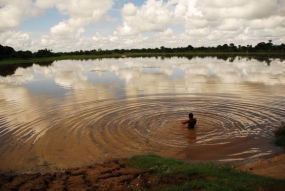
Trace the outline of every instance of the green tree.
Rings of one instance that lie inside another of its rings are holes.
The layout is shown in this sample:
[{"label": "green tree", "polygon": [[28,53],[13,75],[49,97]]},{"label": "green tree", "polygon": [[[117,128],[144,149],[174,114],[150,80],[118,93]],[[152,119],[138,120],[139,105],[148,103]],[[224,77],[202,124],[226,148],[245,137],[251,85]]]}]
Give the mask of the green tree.
[{"label": "green tree", "polygon": [[227,44],[224,44],[222,47],[223,52],[224,51],[227,51],[229,47]]},{"label": "green tree", "polygon": [[193,46],[189,45],[188,44],[187,49],[188,51],[192,51],[194,49]]},{"label": "green tree", "polygon": [[238,48],[233,44],[235,43],[230,43],[230,50],[232,51],[234,51]]},{"label": "green tree", "polygon": [[51,57],[55,55],[53,54],[51,49],[48,49],[44,48],[46,49],[38,50],[35,54],[34,52],[35,57]]},{"label": "green tree", "polygon": [[10,58],[14,55],[15,51],[12,47],[6,46],[4,46],[0,45],[0,60],[2,59],[6,59]]},{"label": "green tree", "polygon": [[17,51],[19,52],[15,53],[16,57],[19,58],[24,59],[28,59],[32,58],[33,55],[31,51]]}]

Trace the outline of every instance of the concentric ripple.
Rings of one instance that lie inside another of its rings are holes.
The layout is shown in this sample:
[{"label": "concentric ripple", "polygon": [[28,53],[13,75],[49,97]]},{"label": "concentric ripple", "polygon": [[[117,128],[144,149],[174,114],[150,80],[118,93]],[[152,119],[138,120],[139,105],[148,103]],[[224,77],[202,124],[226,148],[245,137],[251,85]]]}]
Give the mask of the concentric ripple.
[{"label": "concentric ripple", "polygon": [[[252,97],[240,98],[211,95],[200,94],[182,95],[163,95],[143,96],[139,99],[135,98],[108,100],[76,104],[63,105],[56,109],[65,115],[58,116],[50,115],[46,120],[50,121],[50,127],[44,130],[36,132],[28,126],[42,126],[42,119],[36,119],[31,123],[25,124],[24,128],[15,128],[12,132],[2,127],[1,140],[7,147],[1,150],[1,157],[16,155],[24,156],[28,154],[28,162],[25,166],[31,166],[35,161],[39,166],[48,161],[49,170],[66,167],[82,165],[105,160],[113,157],[118,158],[131,156],[135,154],[152,153],[170,157],[174,157],[190,161],[238,161],[247,158],[253,158],[278,152],[278,148],[272,145],[273,131],[285,116],[283,99],[273,100],[269,102],[267,97]],[[188,129],[180,121],[187,120],[189,111],[193,112],[198,121],[195,130]],[[9,158],[11,163],[15,163],[14,159]],[[54,113],[51,107],[48,113]],[[5,122],[1,121],[1,126],[5,126]],[[10,137],[11,132],[15,135]]]}]

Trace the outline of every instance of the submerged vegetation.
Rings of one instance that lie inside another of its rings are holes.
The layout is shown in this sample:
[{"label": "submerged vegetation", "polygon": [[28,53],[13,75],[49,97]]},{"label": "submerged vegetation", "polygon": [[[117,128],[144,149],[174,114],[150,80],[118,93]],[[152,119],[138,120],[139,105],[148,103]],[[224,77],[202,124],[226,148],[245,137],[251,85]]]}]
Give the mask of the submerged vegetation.
[{"label": "submerged vegetation", "polygon": [[134,168],[145,169],[149,169],[156,175],[157,179],[156,178],[158,189],[160,184],[164,184],[168,181],[175,180],[179,179],[182,182],[173,182],[170,187],[160,189],[164,190],[174,191],[187,190],[272,190],[284,190],[285,181],[267,177],[251,174],[248,172],[246,172],[235,170],[235,168],[229,165],[225,165],[219,166],[211,164],[197,164],[193,165],[180,161],[176,159],[164,158],[154,155],[145,155],[141,156],[135,156],[128,160],[128,165]]},{"label": "submerged vegetation", "polygon": [[103,50],[99,48],[98,50],[84,50],[69,52],[59,52],[55,53],[49,49],[45,49],[39,50],[33,53],[29,50],[23,51],[15,51],[12,47],[0,45],[0,64],[28,63],[35,62],[45,62],[58,60],[81,59],[109,58],[129,57],[148,56],[180,56],[203,55],[268,55],[283,56],[285,53],[285,44],[277,45],[273,45],[271,40],[268,43],[262,42],[259,43],[255,46],[250,45],[244,46],[239,45],[237,46],[232,43],[229,44],[219,45],[215,47],[194,47],[190,45],[186,47],[169,48],[162,46],[159,48],[126,49]]}]

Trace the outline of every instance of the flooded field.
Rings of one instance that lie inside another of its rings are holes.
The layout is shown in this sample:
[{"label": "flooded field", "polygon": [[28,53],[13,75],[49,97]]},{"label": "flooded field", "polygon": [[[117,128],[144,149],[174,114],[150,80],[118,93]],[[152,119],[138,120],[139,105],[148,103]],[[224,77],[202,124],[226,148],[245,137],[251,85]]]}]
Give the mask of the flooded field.
[{"label": "flooded field", "polygon": [[[219,58],[214,57],[198,58],[159,58],[131,58],[76,61],[57,61],[44,65],[35,64],[23,67],[16,67],[0,71],[0,172],[47,171],[55,171],[64,168],[75,167],[104,161],[111,158],[123,158],[135,155],[152,153],[164,156],[177,158],[191,162],[236,162],[279,153],[283,150],[271,144],[274,139],[273,131],[285,120],[285,62],[279,59]],[[186,129],[187,125],[180,124],[182,120],[188,119],[189,112],[193,112],[197,122],[195,129]]]}]

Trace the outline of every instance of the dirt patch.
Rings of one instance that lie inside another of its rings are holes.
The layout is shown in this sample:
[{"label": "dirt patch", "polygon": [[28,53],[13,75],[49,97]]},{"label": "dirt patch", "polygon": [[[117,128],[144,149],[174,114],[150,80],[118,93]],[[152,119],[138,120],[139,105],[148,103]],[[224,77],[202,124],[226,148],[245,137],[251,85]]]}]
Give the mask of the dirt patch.
[{"label": "dirt patch", "polygon": [[271,158],[263,159],[259,159],[258,161],[251,163],[246,164],[239,167],[237,169],[245,171],[248,171],[255,174],[272,177],[281,179],[285,179],[285,155],[284,153],[282,154]]},{"label": "dirt patch", "polygon": [[155,188],[164,188],[174,184],[182,184],[190,180],[192,177],[165,176],[162,179],[150,170],[143,170],[133,169],[126,166],[126,159],[120,160],[113,160],[100,164],[96,164],[91,166],[78,168],[52,174],[48,173],[44,174],[25,174],[10,176],[0,175],[0,190],[6,191],[7,190],[55,190],[59,191],[70,190],[82,191],[91,190],[112,190],[116,191],[125,190],[141,190],[145,189],[152,190]]}]

